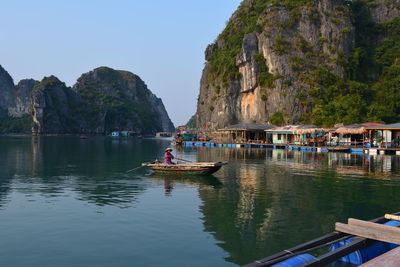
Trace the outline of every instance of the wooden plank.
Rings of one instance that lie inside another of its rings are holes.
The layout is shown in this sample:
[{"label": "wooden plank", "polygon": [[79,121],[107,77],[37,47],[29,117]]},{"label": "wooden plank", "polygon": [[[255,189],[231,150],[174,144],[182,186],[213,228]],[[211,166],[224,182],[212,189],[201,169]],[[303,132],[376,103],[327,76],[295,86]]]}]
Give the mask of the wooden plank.
[{"label": "wooden plank", "polygon": [[395,249],[394,249],[387,252],[359,266],[362,267],[396,267],[400,266],[400,247]]},{"label": "wooden plank", "polygon": [[[398,244],[400,245],[400,234],[393,234],[392,231],[383,230],[379,230],[358,226],[354,225],[350,225],[337,222],[335,225],[335,230],[338,231],[370,239],[386,242]],[[385,226],[388,227],[392,228],[394,227],[389,226]]]},{"label": "wooden plank", "polygon": [[392,220],[396,220],[400,221],[400,217],[399,215],[389,214],[385,214],[385,219]]},{"label": "wooden plank", "polygon": [[363,227],[372,229],[380,231],[383,231],[394,234],[395,235],[399,235],[400,237],[400,228],[395,227],[391,226],[387,226],[387,225],[370,222],[351,218],[348,219],[348,224],[351,225]]}]

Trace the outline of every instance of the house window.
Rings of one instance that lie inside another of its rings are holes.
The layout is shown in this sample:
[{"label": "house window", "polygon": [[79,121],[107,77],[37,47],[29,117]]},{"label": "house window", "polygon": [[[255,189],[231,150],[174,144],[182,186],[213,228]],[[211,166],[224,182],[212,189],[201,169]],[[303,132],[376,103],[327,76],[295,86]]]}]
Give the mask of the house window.
[{"label": "house window", "polygon": [[279,134],[278,133],[277,140],[281,140],[282,136],[283,135]]}]

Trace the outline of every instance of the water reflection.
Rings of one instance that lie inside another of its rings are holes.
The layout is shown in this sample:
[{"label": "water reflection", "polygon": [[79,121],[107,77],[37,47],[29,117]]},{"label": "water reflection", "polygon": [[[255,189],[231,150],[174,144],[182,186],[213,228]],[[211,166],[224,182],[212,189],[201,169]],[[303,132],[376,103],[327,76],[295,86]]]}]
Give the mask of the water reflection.
[{"label": "water reflection", "polygon": [[[76,137],[58,137],[18,138],[0,137],[0,210],[15,192],[34,199],[37,194],[55,202],[64,197],[77,200],[84,205],[92,204],[98,207],[112,206],[117,208],[140,207],[142,214],[153,209],[156,215],[166,210],[165,221],[170,216],[185,222],[188,229],[200,220],[203,224],[204,236],[213,235],[216,244],[227,253],[226,261],[236,264],[244,264],[310,239],[332,230],[335,221],[344,221],[349,217],[368,219],[390,212],[397,211],[400,198],[399,176],[400,158],[396,156],[306,152],[281,150],[190,147],[175,148],[176,157],[194,161],[226,161],[230,163],[212,176],[176,176],[153,174],[149,171],[141,169],[136,172],[127,174],[123,171],[137,167],[142,162],[161,158],[164,150],[169,143],[161,140],[117,139],[99,137],[82,140]],[[158,198],[165,206],[156,208],[151,201],[145,207],[139,206],[138,198],[150,191],[146,200]],[[198,218],[197,207],[178,205],[184,202],[200,202],[201,219]],[[182,188],[189,188],[188,194],[178,194]],[[183,228],[179,225],[174,225],[170,231]],[[154,222],[155,217],[142,217],[144,221],[148,219]],[[177,241],[167,240],[171,244]],[[210,260],[210,265],[217,261]],[[194,189],[198,194],[193,194]]]},{"label": "water reflection", "polygon": [[31,164],[30,157],[31,146],[29,142],[21,142],[21,137],[11,137],[6,139],[0,138],[0,200],[0,208],[7,202],[7,198],[10,191],[10,186],[12,182],[14,175],[23,172],[27,172],[31,168]]},{"label": "water reflection", "polygon": [[272,150],[271,156],[267,155],[267,160],[274,160],[276,165],[282,164],[291,166],[290,167],[293,171],[297,170],[299,174],[308,171],[310,172],[329,169],[344,176],[365,177],[383,179],[400,179],[400,157],[385,155],[370,155],[341,153],[327,153],[307,152],[278,150]]},{"label": "water reflection", "polygon": [[166,144],[161,140],[143,140],[123,138],[119,139],[105,138],[101,137],[82,140],[76,137],[0,137],[0,208],[3,204],[12,190],[26,195],[36,193],[51,198],[55,198],[64,195],[73,196],[77,199],[101,206],[108,205],[116,205],[122,207],[128,206],[136,200],[138,195],[144,191],[148,185],[142,182],[135,182],[134,178],[136,174],[127,174],[122,171],[139,165],[144,160],[152,160],[163,153],[163,148]]},{"label": "water reflection", "polygon": [[201,148],[197,150],[199,160],[220,160],[229,161],[229,166],[216,174],[225,186],[218,191],[203,187],[199,189],[203,204],[200,208],[204,215],[204,223],[205,231],[212,233],[222,248],[231,255],[225,260],[238,264],[244,264],[303,242],[333,230],[335,221],[344,221],[349,217],[368,219],[380,216],[386,212],[398,211],[397,203],[400,199],[398,183],[399,157],[380,155],[371,156],[354,154],[301,152],[280,150],[242,149],[217,148],[213,149]]},{"label": "water reflection", "polygon": [[78,199],[86,202],[93,203],[100,206],[113,205],[120,207],[129,207],[133,205],[136,201],[141,193],[146,189],[146,185],[142,183],[136,183],[132,181],[124,180],[111,181],[93,180],[85,180],[85,182],[78,182],[76,190],[78,194],[77,200]]},{"label": "water reflection", "polygon": [[190,185],[197,186],[209,186],[214,189],[220,189],[223,185],[218,178],[212,175],[185,175],[165,174],[153,173],[146,177],[152,180],[163,181],[165,191],[167,195],[171,195],[175,183]]}]

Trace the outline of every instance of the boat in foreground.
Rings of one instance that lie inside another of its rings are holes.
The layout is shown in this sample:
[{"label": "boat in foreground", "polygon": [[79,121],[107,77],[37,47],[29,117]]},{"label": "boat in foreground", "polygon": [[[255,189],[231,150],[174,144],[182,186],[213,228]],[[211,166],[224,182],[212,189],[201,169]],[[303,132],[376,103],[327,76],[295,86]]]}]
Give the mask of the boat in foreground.
[{"label": "boat in foreground", "polygon": [[224,165],[228,162],[201,162],[181,164],[168,164],[157,162],[153,162],[151,163],[142,163],[142,166],[148,167],[157,172],[167,173],[180,174],[210,174],[214,173],[220,169]]}]

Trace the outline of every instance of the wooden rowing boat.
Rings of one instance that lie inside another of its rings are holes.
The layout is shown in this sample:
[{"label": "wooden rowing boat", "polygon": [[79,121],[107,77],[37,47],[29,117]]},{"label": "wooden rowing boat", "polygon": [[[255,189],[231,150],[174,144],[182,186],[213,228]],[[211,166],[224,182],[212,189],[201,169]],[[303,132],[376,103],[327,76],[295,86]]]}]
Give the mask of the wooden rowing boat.
[{"label": "wooden rowing boat", "polygon": [[219,170],[223,165],[228,164],[225,162],[201,162],[181,164],[167,164],[156,162],[150,163],[142,163],[142,166],[148,167],[157,172],[169,173],[180,174],[211,174]]}]

